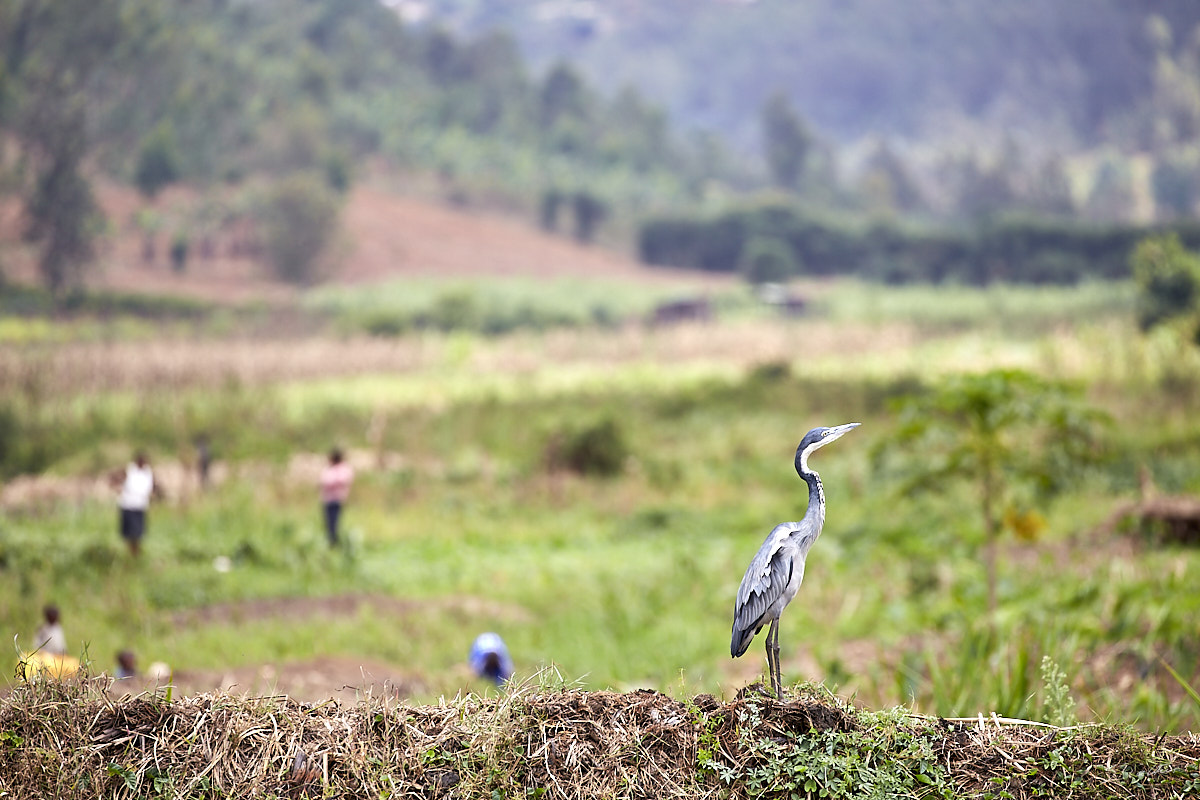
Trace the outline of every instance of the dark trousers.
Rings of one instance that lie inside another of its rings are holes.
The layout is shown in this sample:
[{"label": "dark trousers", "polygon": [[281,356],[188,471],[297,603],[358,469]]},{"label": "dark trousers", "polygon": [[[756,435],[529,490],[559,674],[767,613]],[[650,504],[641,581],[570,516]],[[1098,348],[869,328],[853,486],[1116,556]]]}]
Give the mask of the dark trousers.
[{"label": "dark trousers", "polygon": [[323,505],[327,537],[331,546],[336,546],[338,543],[338,525],[342,507],[342,503],[338,501],[329,501]]}]

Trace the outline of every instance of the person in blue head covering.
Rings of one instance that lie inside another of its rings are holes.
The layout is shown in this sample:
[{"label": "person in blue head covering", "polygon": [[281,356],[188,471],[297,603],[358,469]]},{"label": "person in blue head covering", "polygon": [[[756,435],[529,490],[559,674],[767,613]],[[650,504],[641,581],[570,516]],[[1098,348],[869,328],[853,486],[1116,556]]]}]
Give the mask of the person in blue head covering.
[{"label": "person in blue head covering", "polygon": [[491,680],[498,686],[503,685],[512,675],[514,670],[513,663],[504,642],[498,634],[491,632],[481,633],[474,641],[469,654],[469,663],[472,669],[479,677]]}]

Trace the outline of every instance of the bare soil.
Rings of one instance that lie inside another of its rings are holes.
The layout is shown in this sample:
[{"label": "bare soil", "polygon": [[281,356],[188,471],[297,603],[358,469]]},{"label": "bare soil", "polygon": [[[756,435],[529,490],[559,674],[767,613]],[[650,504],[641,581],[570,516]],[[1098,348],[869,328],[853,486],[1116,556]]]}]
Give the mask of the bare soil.
[{"label": "bare soil", "polygon": [[[408,276],[463,278],[476,276],[589,277],[618,277],[656,282],[681,281],[704,285],[728,283],[729,276],[650,269],[621,254],[538,230],[530,221],[396,194],[368,177],[349,192],[343,212],[341,234],[331,256],[326,278],[330,282],[363,284]],[[164,294],[223,302],[256,301],[285,304],[297,297],[297,289],[273,279],[246,226],[233,224],[203,235],[193,233],[187,269],[181,274],[170,269],[168,250],[176,229],[196,231],[194,220],[203,204],[221,203],[221,198],[203,198],[188,187],[171,187],[151,203],[132,188],[101,179],[96,181],[96,194],[111,229],[101,240],[98,264],[88,272],[87,283],[93,288],[124,292]],[[0,204],[0,263],[7,278],[32,284],[37,278],[33,252],[20,240],[23,223],[19,205],[11,199]],[[147,255],[147,216],[160,220],[154,226],[152,254]]]}]

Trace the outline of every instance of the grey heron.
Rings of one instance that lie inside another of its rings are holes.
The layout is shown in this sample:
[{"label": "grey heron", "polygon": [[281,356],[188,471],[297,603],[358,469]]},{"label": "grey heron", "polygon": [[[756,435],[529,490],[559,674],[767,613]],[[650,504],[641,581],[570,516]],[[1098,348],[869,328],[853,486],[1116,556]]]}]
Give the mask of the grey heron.
[{"label": "grey heron", "polygon": [[802,582],[806,556],[821,533],[825,517],[825,501],[822,483],[818,473],[808,467],[808,458],[818,449],[836,440],[861,424],[849,423],[837,426],[813,428],[804,436],[796,451],[794,468],[809,488],[808,506],[802,521],[780,523],[770,533],[751,562],[740,584],[735,601],[731,643],[731,656],[738,657],[745,653],[755,635],[769,622],[770,626],[766,639],[766,649],[771,680],[776,697],[782,698],[779,658],[778,627],[781,614],[795,596]]}]

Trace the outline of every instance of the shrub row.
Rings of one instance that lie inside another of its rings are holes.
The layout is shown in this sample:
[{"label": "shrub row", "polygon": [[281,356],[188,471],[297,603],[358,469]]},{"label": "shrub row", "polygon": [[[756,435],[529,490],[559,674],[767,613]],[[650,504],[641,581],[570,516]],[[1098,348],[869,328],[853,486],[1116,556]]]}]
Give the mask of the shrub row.
[{"label": "shrub row", "polygon": [[[1071,284],[1085,278],[1116,279],[1130,276],[1129,255],[1138,240],[1165,229],[1128,225],[1097,226],[1062,221],[1015,218],[994,221],[972,230],[918,229],[887,223],[842,222],[808,215],[792,205],[776,203],[730,211],[711,218],[666,217],[648,220],[638,231],[639,256],[646,264],[728,272],[752,268],[746,254],[763,250],[764,241],[785,245],[794,255],[794,272],[807,275],[854,275],[893,283],[954,281],[974,286],[1000,281],[1045,284]],[[1200,223],[1186,222],[1170,226],[1189,248],[1200,247]]]}]

